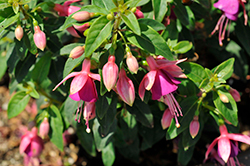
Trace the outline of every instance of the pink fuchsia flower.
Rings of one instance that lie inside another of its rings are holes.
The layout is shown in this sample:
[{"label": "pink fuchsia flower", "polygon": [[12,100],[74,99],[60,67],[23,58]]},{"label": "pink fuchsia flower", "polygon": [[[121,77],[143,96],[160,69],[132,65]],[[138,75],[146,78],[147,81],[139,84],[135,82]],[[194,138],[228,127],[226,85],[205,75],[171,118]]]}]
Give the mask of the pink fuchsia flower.
[{"label": "pink fuchsia flower", "polygon": [[53,91],[59,87],[60,85],[68,79],[72,77],[74,77],[74,78],[71,83],[70,89],[70,93],[69,97],[74,100],[77,101],[84,100],[82,101],[91,102],[95,102],[98,98],[98,97],[94,80],[96,80],[100,81],[100,75],[98,74],[90,73],[91,61],[90,59],[85,59],[82,64],[82,70],[79,72],[74,72],[65,77],[53,90]]},{"label": "pink fuchsia flower", "polygon": [[131,52],[129,52],[131,51],[127,52],[126,65],[127,63],[128,68],[131,72],[136,74],[138,70],[139,66],[137,59],[133,56]]},{"label": "pink fuchsia flower", "polygon": [[241,97],[239,93],[236,89],[232,88],[230,88],[228,92],[230,93],[236,102],[240,102],[241,101]]},{"label": "pink fuchsia flower", "polygon": [[27,133],[26,134],[22,136],[21,141],[19,148],[19,150],[20,154],[26,153],[29,157],[38,157],[41,153],[44,148],[44,146],[42,138],[37,135],[37,133],[38,129],[35,127],[33,127],[31,131],[27,131]]},{"label": "pink fuchsia flower", "polygon": [[164,130],[169,127],[172,121],[173,117],[172,113],[170,111],[168,107],[164,112],[161,120],[161,124],[163,129]]},{"label": "pink fuchsia flower", "polygon": [[117,91],[119,95],[125,103],[129,105],[130,106],[132,106],[134,102],[135,98],[135,91],[133,83],[126,75],[126,73],[124,69],[123,68],[120,70],[119,77],[119,78],[117,82]]},{"label": "pink fuchsia flower", "polygon": [[237,145],[237,141],[244,142],[242,143],[250,144],[250,137],[245,135],[240,134],[228,133],[226,126],[224,124],[219,126],[220,133],[221,135],[214,140],[210,145],[207,150],[206,154],[205,155],[205,159],[207,159],[209,154],[213,148],[217,143],[218,141],[218,153],[226,164],[228,160],[230,156],[231,155],[235,155],[236,151],[234,147],[232,149],[232,145],[231,141],[235,141]]},{"label": "pink fuchsia flower", "polygon": [[21,25],[18,25],[15,30],[15,37],[20,41],[22,38],[24,33],[23,32],[23,27],[22,29]]},{"label": "pink fuchsia flower", "polygon": [[200,124],[198,120],[198,116],[195,115],[189,126],[189,129],[191,137],[194,139],[198,133],[199,132]]},{"label": "pink fuchsia flower", "polygon": [[117,80],[118,75],[118,71],[119,71],[118,67],[115,62],[115,57],[114,55],[110,55],[108,59],[108,62],[104,65],[102,70],[103,82],[108,91],[111,91],[112,88],[114,88]]},{"label": "pink fuchsia flower", "polygon": [[[229,23],[229,28],[230,26],[231,20],[234,21],[236,21],[238,17],[239,9],[239,4],[243,5],[242,6],[244,11],[245,25],[247,25],[247,21],[248,19],[245,8],[244,3],[246,2],[243,0],[219,0],[218,2],[214,3],[214,7],[220,9],[223,13],[219,20],[218,20],[217,24],[215,28],[212,32],[211,35],[212,35],[217,31],[219,31],[219,43],[222,47],[223,43],[221,42],[224,40],[225,36],[226,28]],[[228,27],[228,35],[229,37],[230,30]]]},{"label": "pink fuchsia flower", "polygon": [[81,37],[73,26],[72,26],[68,28],[67,27],[67,31],[73,36],[78,38],[82,38]]},{"label": "pink fuchsia flower", "polygon": [[63,5],[57,4],[55,4],[54,10],[56,10],[57,11],[59,16],[68,16],[77,11],[81,9],[80,7],[75,6],[71,6],[69,5],[75,2],[79,2],[81,0],[68,0],[70,1],[66,1]]},{"label": "pink fuchsia flower", "polygon": [[39,29],[41,28],[37,25],[35,26],[34,27],[34,32],[35,30],[34,36],[34,40],[35,44],[39,49],[43,51],[46,46],[46,36],[44,32]]},{"label": "pink fuchsia flower", "polygon": [[144,99],[145,91],[146,90],[150,90],[152,94],[152,98],[153,100],[157,100],[164,96],[177,90],[178,87],[177,84],[181,83],[173,77],[184,78],[186,78],[185,74],[183,74],[181,68],[176,65],[177,64],[186,60],[186,59],[179,60],[175,61],[169,61],[163,57],[162,56],[158,56],[156,60],[151,56],[150,56],[146,58],[146,59],[150,68],[150,72],[145,75],[141,82],[139,86],[139,95],[142,100]]},{"label": "pink fuchsia flower", "polygon": [[40,125],[39,130],[40,136],[43,138],[48,135],[50,129],[50,125],[48,121],[48,119],[46,116],[43,120],[43,121]]}]

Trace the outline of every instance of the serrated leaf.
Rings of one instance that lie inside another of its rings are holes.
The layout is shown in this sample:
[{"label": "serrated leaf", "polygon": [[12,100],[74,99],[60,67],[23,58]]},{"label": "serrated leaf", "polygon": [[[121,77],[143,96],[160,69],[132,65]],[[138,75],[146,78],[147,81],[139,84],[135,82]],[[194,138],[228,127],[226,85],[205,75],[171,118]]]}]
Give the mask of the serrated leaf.
[{"label": "serrated leaf", "polygon": [[112,142],[110,142],[102,151],[102,159],[104,166],[112,166],[115,160],[115,151],[114,146]]},{"label": "serrated leaf", "polygon": [[141,33],[140,27],[136,17],[133,12],[132,12],[128,10],[128,11],[125,12],[125,14],[121,14],[121,17],[122,19],[125,23],[135,34],[140,35]]},{"label": "serrated leaf", "polygon": [[102,16],[95,20],[95,21],[91,26],[89,30],[88,34],[86,38],[85,47],[85,57],[90,57],[95,50],[107,39],[110,34],[112,30],[112,21],[110,21],[105,17],[107,16]]},{"label": "serrated leaf", "polygon": [[153,29],[151,27],[144,24],[140,24],[141,34],[140,36],[135,34],[130,31],[127,31],[126,34],[128,40],[133,44],[142,49],[155,55],[161,55],[170,60],[174,60],[173,56],[166,42],[162,37],[161,35],[160,35]]},{"label": "serrated leaf", "polygon": [[165,0],[154,0],[152,1],[154,12],[155,20],[159,22],[163,22],[162,21],[165,16],[167,12],[167,1]]},{"label": "serrated leaf", "polygon": [[30,99],[30,96],[24,91],[20,91],[16,93],[15,93],[10,100],[8,104],[7,112],[8,116],[9,119],[14,117],[21,113],[24,110]]},{"label": "serrated leaf", "polygon": [[[237,126],[238,122],[238,117],[237,113],[238,111],[236,103],[232,96],[231,97],[230,93],[222,89],[219,89],[218,92],[219,93],[213,91],[213,101],[216,107],[221,114],[230,122],[235,126]],[[226,103],[222,102],[218,94],[218,93],[223,94],[229,99],[229,103]]]},{"label": "serrated leaf", "polygon": [[60,151],[63,151],[63,145],[64,147],[63,140],[63,123],[62,118],[60,112],[56,106],[52,105],[51,105],[49,109],[49,119],[50,129],[49,133],[50,141],[58,147]]},{"label": "serrated leaf", "polygon": [[221,78],[225,80],[226,80],[231,77],[231,76],[233,72],[233,70],[234,60],[235,62],[234,58],[232,58],[228,59],[227,61],[225,61],[219,65],[212,69],[212,73],[213,71],[215,75],[216,73],[220,79]]}]

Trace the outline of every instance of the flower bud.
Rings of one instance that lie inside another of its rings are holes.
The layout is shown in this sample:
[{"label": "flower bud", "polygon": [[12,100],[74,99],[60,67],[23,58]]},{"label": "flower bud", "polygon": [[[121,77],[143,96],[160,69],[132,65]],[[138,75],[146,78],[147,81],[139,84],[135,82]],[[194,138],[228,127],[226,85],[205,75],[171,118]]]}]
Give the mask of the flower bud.
[{"label": "flower bud", "polygon": [[85,11],[81,11],[76,13],[71,17],[74,19],[80,22],[86,21],[90,19],[91,17],[89,12]]},{"label": "flower bud", "polygon": [[135,98],[135,91],[133,83],[126,75],[126,73],[124,69],[122,67],[121,71],[120,69],[119,78],[117,82],[117,91],[119,95],[125,103],[126,103],[131,106],[133,105]]},{"label": "flower bud", "polygon": [[78,38],[82,38],[80,36],[74,28],[75,27],[70,26],[72,27],[67,28],[67,31],[73,36]]},{"label": "flower bud", "polygon": [[87,29],[89,28],[90,24],[91,23],[86,23],[84,24],[79,26],[77,25],[73,25],[75,29],[76,29],[80,32],[82,33],[83,32]]},{"label": "flower bud", "polygon": [[111,91],[112,88],[114,88],[117,80],[118,74],[118,67],[115,62],[115,57],[114,55],[110,55],[108,59],[108,61],[103,67],[102,74],[103,78],[103,82],[108,91]]},{"label": "flower bud", "polygon": [[37,24],[34,28],[35,33],[34,34],[34,40],[35,44],[39,49],[43,51],[46,46],[46,36],[44,32],[40,30],[40,28]]},{"label": "flower bud", "polygon": [[164,112],[161,120],[161,124],[163,129],[164,130],[170,126],[171,122],[173,117],[168,107]]},{"label": "flower bud", "polygon": [[135,13],[134,13],[137,19],[144,18],[144,14],[138,9],[136,9]]},{"label": "flower bud", "polygon": [[126,65],[127,63],[128,68],[131,72],[136,74],[138,70],[139,66],[136,58],[133,56],[131,52],[127,52]]},{"label": "flower bud", "polygon": [[240,102],[241,100],[241,98],[239,97],[241,97],[239,93],[236,89],[232,88],[231,87],[229,91],[228,91],[232,96],[236,102]]},{"label": "flower bud", "polygon": [[108,21],[109,20],[113,20],[114,18],[114,14],[113,13],[109,13],[107,16]]},{"label": "flower bud", "polygon": [[224,103],[229,103],[229,101],[228,97],[224,94],[219,94],[220,100]]},{"label": "flower bud", "polygon": [[48,119],[49,118],[45,117],[42,123],[41,123],[39,128],[40,136],[43,138],[48,135],[50,127],[48,120]]},{"label": "flower bud", "polygon": [[71,50],[69,57],[73,59],[79,58],[84,52],[85,50],[85,46],[79,46],[75,47],[75,48]]},{"label": "flower bud", "polygon": [[194,139],[198,133],[199,132],[200,124],[198,120],[198,116],[195,115],[189,126],[189,129],[191,137]]},{"label": "flower bud", "polygon": [[20,41],[22,38],[24,33],[23,32],[23,27],[22,29],[21,25],[18,25],[15,30],[15,37]]}]

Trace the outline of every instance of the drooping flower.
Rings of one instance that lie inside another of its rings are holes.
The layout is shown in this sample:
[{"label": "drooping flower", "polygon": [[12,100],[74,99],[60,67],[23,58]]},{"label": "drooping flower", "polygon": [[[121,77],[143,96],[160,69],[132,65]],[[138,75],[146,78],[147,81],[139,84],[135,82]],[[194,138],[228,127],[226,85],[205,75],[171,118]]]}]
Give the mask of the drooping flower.
[{"label": "drooping flower", "polygon": [[68,79],[72,77],[74,77],[74,78],[71,83],[70,90],[70,98],[76,101],[78,101],[82,100],[88,102],[94,102],[96,101],[98,97],[94,80],[96,80],[100,81],[100,75],[98,74],[90,73],[91,61],[90,59],[85,59],[82,64],[82,70],[79,72],[74,72],[65,77],[53,90],[53,91],[56,89],[64,82]]},{"label": "drooping flower", "polygon": [[22,38],[24,34],[23,31],[23,27],[22,29],[21,25],[18,25],[15,30],[15,37],[20,41]]},{"label": "drooping flower", "polygon": [[237,156],[236,151],[238,149],[232,148],[232,142],[230,141],[235,141],[237,145],[238,140],[239,141],[248,144],[250,144],[250,137],[246,135],[232,133],[228,133],[226,126],[224,124],[219,126],[219,130],[221,135],[214,140],[210,145],[207,150],[206,154],[205,155],[205,159],[207,159],[209,154],[213,148],[217,143],[218,141],[218,153],[224,161],[226,164],[231,154],[234,157],[236,154]]},{"label": "drooping flower", "polygon": [[173,77],[184,78],[186,78],[185,74],[183,74],[181,68],[176,65],[177,64],[186,60],[186,59],[179,60],[175,61],[170,61],[161,56],[158,56],[156,60],[151,56],[150,56],[146,58],[146,59],[150,68],[150,70],[144,77],[141,82],[139,86],[139,95],[142,100],[143,100],[145,94],[145,90],[150,90],[152,94],[152,98],[153,100],[157,100],[164,96],[177,90],[178,86],[176,85],[180,83],[180,82]]},{"label": "drooping flower", "polygon": [[[247,21],[248,19],[245,8],[244,3],[246,1],[242,0],[219,0],[218,2],[214,3],[214,7],[220,9],[223,13],[219,20],[218,20],[217,24],[215,28],[212,32],[211,35],[212,35],[217,31],[219,31],[219,43],[222,47],[223,43],[221,42],[224,40],[225,36],[226,29],[228,25],[228,23],[230,28],[231,21],[236,21],[238,17],[239,9],[239,4],[241,4],[243,8],[244,11],[245,25],[247,25]],[[229,37],[230,30],[228,27],[228,35]]]},{"label": "drooping flower", "polygon": [[199,131],[200,125],[200,124],[198,120],[198,116],[196,114],[193,118],[193,119],[190,124],[189,127],[189,131],[192,138],[195,138]]},{"label": "drooping flower", "polygon": [[131,106],[133,105],[135,98],[135,91],[133,83],[126,75],[126,73],[124,69],[122,67],[121,71],[120,69],[119,78],[117,82],[117,91],[119,95],[125,103],[126,103]]},{"label": "drooping flower", "polygon": [[22,136],[21,141],[19,148],[20,154],[26,153],[29,157],[38,157],[41,153],[44,148],[44,146],[42,138],[37,135],[37,133],[38,129],[35,127],[33,127],[31,131],[27,131],[27,133],[26,134]]},{"label": "drooping flower", "polygon": [[46,116],[43,121],[40,125],[39,130],[40,136],[43,138],[48,135],[50,127],[48,120],[48,119]]},{"label": "drooping flower", "polygon": [[95,111],[96,107],[94,102],[85,102],[84,107],[83,115],[86,122],[85,124],[87,127],[86,132],[89,133],[90,133],[89,122],[89,120],[93,119],[93,117],[94,119],[96,115]]},{"label": "drooping flower", "polygon": [[41,50],[43,51],[46,46],[46,36],[44,32],[42,31],[41,30],[39,26],[37,25],[35,26],[34,27],[34,31],[35,31],[34,35],[33,39],[34,38],[35,45]]},{"label": "drooping flower", "polygon": [[164,112],[161,120],[161,124],[163,129],[164,130],[169,127],[172,121],[173,117],[168,107]]},{"label": "drooping flower", "polygon": [[103,82],[108,91],[111,91],[112,88],[114,88],[117,80],[118,75],[118,71],[119,71],[118,67],[115,62],[115,57],[114,55],[110,55],[108,59],[108,62],[104,65],[102,70]]},{"label": "drooping flower", "polygon": [[76,6],[70,6],[71,3],[72,5],[72,3],[80,1],[81,0],[68,0],[70,1],[66,1],[63,5],[57,4],[55,4],[54,9],[55,10],[57,11],[59,16],[68,16],[77,11],[81,9],[80,7]]}]

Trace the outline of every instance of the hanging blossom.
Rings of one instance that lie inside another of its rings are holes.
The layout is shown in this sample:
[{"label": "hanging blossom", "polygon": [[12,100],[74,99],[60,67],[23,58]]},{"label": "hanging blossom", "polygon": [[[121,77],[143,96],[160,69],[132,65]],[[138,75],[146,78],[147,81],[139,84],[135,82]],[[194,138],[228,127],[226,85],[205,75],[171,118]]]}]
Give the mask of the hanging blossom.
[{"label": "hanging blossom", "polygon": [[185,74],[182,71],[182,70],[177,64],[186,60],[187,59],[183,59],[175,61],[170,61],[166,59],[162,56],[158,56],[155,60],[152,56],[148,56],[146,59],[149,66],[150,70],[144,77],[141,82],[139,86],[139,95],[142,100],[144,99],[145,91],[146,90],[151,91],[153,100],[157,100],[163,102],[168,105],[170,111],[172,115],[175,119],[177,128],[178,127],[180,127],[177,117],[182,115],[181,109],[178,103],[174,97],[172,93],[176,91],[178,87],[178,86],[181,82],[175,79],[174,77],[179,78],[187,78]]},{"label": "hanging blossom", "polygon": [[[95,74],[90,72],[91,64],[91,60],[89,59],[85,59],[82,64],[82,70],[79,72],[74,72],[65,77],[53,90],[53,91],[58,88],[61,84],[67,80],[72,77],[74,77],[71,83],[70,88],[70,94],[69,96],[72,100],[79,101],[78,106],[77,112],[76,116],[78,116],[78,112],[80,115],[78,121],[79,123],[81,118],[82,110],[82,106],[79,105],[80,101],[85,101],[85,106],[84,110],[92,110],[90,111],[86,111],[86,112],[90,112],[92,113],[91,117],[92,117],[93,113],[93,104],[98,98],[98,96],[94,80],[96,80],[100,81],[100,79],[101,79],[99,74]],[[89,121],[87,120],[92,118],[86,118],[84,117],[86,121]],[[92,104],[87,104],[87,102],[93,103]],[[87,131],[90,131],[88,127]]]},{"label": "hanging blossom", "polygon": [[236,21],[238,17],[239,11],[239,5],[242,5],[244,12],[245,23],[243,24],[247,25],[248,18],[246,12],[244,3],[246,3],[246,1],[244,0],[219,0],[218,2],[214,3],[214,7],[220,9],[223,13],[219,20],[218,20],[217,24],[215,28],[212,32],[211,35],[212,35],[217,31],[219,31],[219,43],[222,47],[223,43],[221,42],[223,41],[225,37],[226,27],[228,26],[228,30],[227,36],[229,36],[230,30],[229,28],[230,28],[231,21]]},{"label": "hanging blossom", "polygon": [[246,135],[232,133],[228,133],[226,126],[224,124],[219,126],[219,130],[221,135],[214,140],[209,146],[205,155],[205,160],[209,158],[208,157],[209,154],[212,150],[214,146],[218,143],[218,154],[222,159],[226,164],[229,160],[229,157],[233,157],[237,156],[238,152],[238,149],[236,148],[238,143],[237,142],[239,141],[248,144],[250,144],[250,137]]}]

